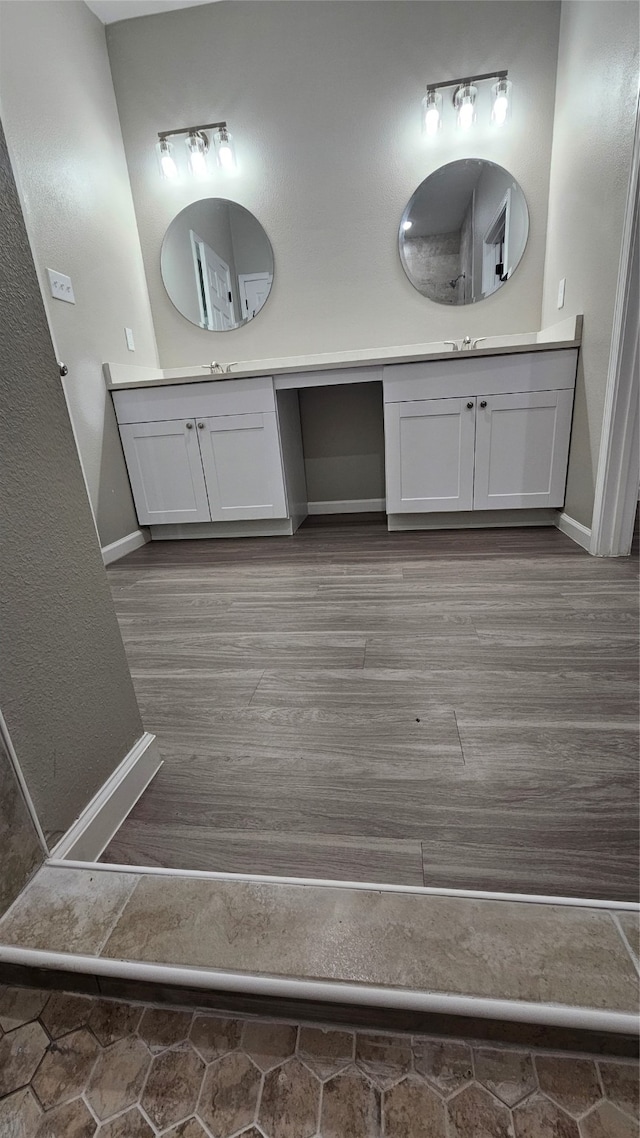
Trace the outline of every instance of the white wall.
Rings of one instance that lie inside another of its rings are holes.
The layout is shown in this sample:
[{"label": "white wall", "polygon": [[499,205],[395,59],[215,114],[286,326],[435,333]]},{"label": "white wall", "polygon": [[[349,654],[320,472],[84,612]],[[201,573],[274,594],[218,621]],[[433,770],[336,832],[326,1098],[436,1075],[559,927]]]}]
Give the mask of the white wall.
[{"label": "white wall", "polygon": [[[107,36],[162,366],[187,365],[215,357],[225,361],[537,329],[540,318],[559,5],[535,0],[396,2],[246,0],[242,3],[216,3],[110,25]],[[521,184],[531,211],[530,240],[524,259],[509,285],[481,304],[462,310],[439,306],[414,291],[402,269],[397,252],[397,229],[405,204],[419,183],[439,165],[464,156],[485,157],[506,167]],[[203,196],[203,190],[241,202],[261,221],[275,249],[275,281],[268,304],[256,319],[237,331],[215,334],[193,327],[174,310],[162,286],[159,269],[160,244],[169,222],[187,203]],[[421,133],[420,102],[427,82],[507,67],[514,84],[514,117],[500,132],[488,125],[488,99],[472,135],[465,137],[449,125],[431,142]],[[160,180],[153,148],[158,130],[226,118],[236,141],[239,171],[235,177],[216,172],[207,187],[187,180],[176,186]]]},{"label": "white wall", "polygon": [[[111,402],[104,385],[102,366],[104,360],[154,365],[158,359],[122,140],[106,48],[104,28],[81,0],[32,0],[28,3],[6,0],[0,4],[0,110],[25,211],[32,246],[56,351],[69,368],[65,390],[102,546],[138,528]],[[71,275],[76,297],[76,306],[49,299],[46,266]],[[126,349],[124,326],[134,329],[136,354]]]},{"label": "white wall", "polygon": [[[583,313],[585,318],[569,465],[565,512],[586,526],[591,524],[622,231],[638,92],[638,8],[634,0],[566,0],[562,5],[554,133],[550,182],[547,254],[544,275],[543,324],[551,324],[566,316]],[[566,277],[565,309],[557,311],[558,282]]]}]

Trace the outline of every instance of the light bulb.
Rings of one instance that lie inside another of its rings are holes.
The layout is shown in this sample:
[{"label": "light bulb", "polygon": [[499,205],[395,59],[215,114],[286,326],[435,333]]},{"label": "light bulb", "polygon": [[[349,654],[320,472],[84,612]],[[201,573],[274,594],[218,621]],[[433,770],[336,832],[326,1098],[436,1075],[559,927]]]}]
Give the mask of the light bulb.
[{"label": "light bulb", "polygon": [[206,176],[207,172],[207,163],[206,156],[209,146],[207,136],[202,132],[194,132],[190,133],[186,141],[189,157],[189,167],[191,172],[194,177],[199,178]]},{"label": "light bulb", "polygon": [[473,123],[475,115],[474,111],[474,107],[471,101],[465,100],[460,105],[458,111],[458,124],[461,129],[468,129]]},{"label": "light bulb", "polygon": [[218,152],[221,167],[228,169],[233,167],[235,163],[232,149],[228,143],[222,143]]},{"label": "light bulb", "polygon": [[494,124],[499,126],[503,126],[510,114],[511,98],[510,99],[512,84],[506,79],[501,79],[492,88],[493,102],[492,106],[491,119]]},{"label": "light bulb", "polygon": [[424,127],[426,133],[430,136],[437,134],[441,127],[442,123],[441,109],[442,105],[442,96],[437,92],[433,90],[428,90],[422,102]]},{"label": "light bulb", "polygon": [[157,144],[157,151],[161,176],[167,180],[175,180],[178,176],[178,169],[172,153],[173,147],[165,138]]},{"label": "light bulb", "polygon": [[226,127],[221,127],[216,133],[214,137],[218,165],[227,171],[233,170],[236,166],[235,154],[232,137]]},{"label": "light bulb", "polygon": [[457,110],[457,119],[458,127],[463,130],[468,130],[472,125],[475,120],[476,115],[475,110],[475,104],[477,92],[477,87],[467,84],[458,88],[454,97],[454,104]]}]

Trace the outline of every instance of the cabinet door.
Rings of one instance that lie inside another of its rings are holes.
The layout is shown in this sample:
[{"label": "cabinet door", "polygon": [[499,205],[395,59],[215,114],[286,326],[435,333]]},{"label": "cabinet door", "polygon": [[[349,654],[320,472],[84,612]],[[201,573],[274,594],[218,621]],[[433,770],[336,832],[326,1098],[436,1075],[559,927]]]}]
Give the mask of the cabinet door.
[{"label": "cabinet door", "polygon": [[573,395],[571,389],[480,397],[477,401],[476,454],[474,509],[534,508],[562,506],[564,499]]},{"label": "cabinet door", "polygon": [[471,510],[473,503],[473,486],[475,399],[452,398],[391,403],[385,405],[385,432],[387,513]]},{"label": "cabinet door", "polygon": [[210,417],[196,420],[212,520],[236,520],[287,517],[287,512],[282,461],[275,412]]},{"label": "cabinet door", "polygon": [[139,522],[143,524],[158,524],[209,521],[211,517],[201,460],[195,420],[182,420],[120,425],[120,432]]}]

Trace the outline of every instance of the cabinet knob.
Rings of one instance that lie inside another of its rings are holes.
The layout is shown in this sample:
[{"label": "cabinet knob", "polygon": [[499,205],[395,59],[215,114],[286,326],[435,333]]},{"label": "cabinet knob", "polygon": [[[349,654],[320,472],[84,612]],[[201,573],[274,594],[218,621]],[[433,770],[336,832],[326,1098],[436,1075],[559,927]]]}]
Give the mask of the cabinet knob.
[{"label": "cabinet knob", "polygon": [[189,421],[186,424],[187,429],[192,429],[193,427],[193,423]]},{"label": "cabinet knob", "polygon": [[480,402],[480,408],[484,409],[485,408],[487,407],[487,402],[488,401],[484,400]]},{"label": "cabinet knob", "polygon": [[468,401],[466,405],[468,409],[473,409],[474,404],[473,403],[472,401]]},{"label": "cabinet knob", "polygon": [[198,422],[197,426],[198,426],[199,429],[204,429],[205,424],[202,422]]}]

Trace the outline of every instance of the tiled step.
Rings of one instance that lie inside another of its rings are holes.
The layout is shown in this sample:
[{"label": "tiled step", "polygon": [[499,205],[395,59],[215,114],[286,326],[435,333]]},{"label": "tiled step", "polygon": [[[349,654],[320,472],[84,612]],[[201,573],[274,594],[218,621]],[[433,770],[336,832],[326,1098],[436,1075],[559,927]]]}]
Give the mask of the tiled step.
[{"label": "tiled step", "polygon": [[320,1018],[409,1030],[435,1030],[452,1033],[525,1042],[556,1032],[557,1046],[576,1046],[576,1039],[591,1037],[588,1049],[597,1050],[597,1039],[612,1038],[624,1049],[637,1033],[638,967],[637,957],[638,913],[628,909],[617,912],[595,904],[554,904],[324,885],[301,885],[160,872],[136,873],[97,867],[71,868],[50,865],[41,869],[0,922],[0,978],[11,979],[11,966],[94,978],[97,990],[114,995],[154,999],[160,989],[169,1000],[190,991],[200,1004],[207,992],[212,1006],[267,1012],[287,1006],[295,1016],[321,1011]]}]

